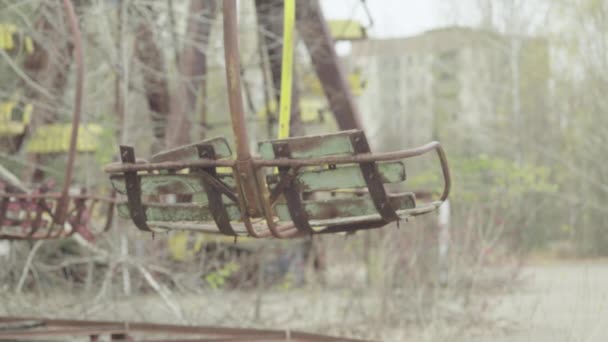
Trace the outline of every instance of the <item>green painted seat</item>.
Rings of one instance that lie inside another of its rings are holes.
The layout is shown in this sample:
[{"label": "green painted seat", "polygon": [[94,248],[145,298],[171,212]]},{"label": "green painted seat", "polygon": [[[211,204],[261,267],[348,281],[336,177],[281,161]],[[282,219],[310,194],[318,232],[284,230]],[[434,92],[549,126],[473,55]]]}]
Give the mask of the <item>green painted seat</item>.
[{"label": "green painted seat", "polygon": [[[264,195],[260,200],[265,201],[264,211],[256,214],[247,213],[247,217],[243,217],[243,202],[232,167],[220,167],[219,160],[230,158],[231,152],[227,142],[221,138],[210,139],[159,153],[149,159],[156,171],[127,171],[110,175],[111,182],[116,192],[127,196],[129,200],[118,205],[119,215],[129,217],[141,230],[162,229],[184,229],[210,231],[227,235],[244,235],[251,232],[242,227],[245,220],[262,218],[271,224],[291,224],[302,233],[320,233],[330,231],[347,231],[353,226],[378,227],[408,216],[408,211],[417,207],[414,193],[387,194],[385,184],[403,183],[406,179],[406,170],[403,161],[367,161],[333,164],[325,158],[364,155],[371,153],[363,131],[351,130],[333,134],[264,141],[259,144],[260,160],[299,160],[323,159],[312,166],[298,166],[290,162],[287,166],[262,168],[266,173],[258,184]],[[122,147],[123,163],[134,163],[135,157],[132,148]],[[205,226],[206,230],[195,228]]]},{"label": "green painted seat", "polygon": [[[146,172],[115,174],[110,177],[113,188],[120,194],[127,195],[128,201],[117,204],[119,215],[132,219],[141,230],[150,230],[156,227],[163,227],[170,222],[174,223],[193,224],[215,222],[221,233],[228,235],[236,235],[245,233],[233,230],[230,222],[242,219],[234,193],[235,187],[233,175],[227,172],[219,173],[219,167],[207,167],[205,168],[192,168],[177,172],[166,170],[154,172]],[[193,161],[202,159],[217,160],[231,157],[231,150],[225,138],[212,138],[195,143],[164,151],[150,157],[150,163],[156,163]],[[125,148],[123,156],[129,156],[125,152],[134,152],[129,148]],[[130,179],[133,175],[137,177]]]},{"label": "green painted seat", "polygon": [[[279,168],[279,174],[271,174],[267,178],[271,193],[282,195],[273,208],[281,221],[293,221],[300,230],[311,232],[319,232],[318,227],[327,228],[336,225],[342,226],[364,222],[375,222],[380,225],[406,217],[405,211],[416,207],[414,193],[387,194],[383,184],[400,183],[406,181],[406,171],[403,162],[399,161],[378,162],[370,162],[336,165],[327,164],[320,166],[308,167],[295,170],[291,167]],[[299,137],[265,141],[258,144],[262,158],[270,160],[280,158],[301,159],[312,158],[349,156],[370,153],[369,147],[364,134],[359,130],[351,130],[327,135]]]}]

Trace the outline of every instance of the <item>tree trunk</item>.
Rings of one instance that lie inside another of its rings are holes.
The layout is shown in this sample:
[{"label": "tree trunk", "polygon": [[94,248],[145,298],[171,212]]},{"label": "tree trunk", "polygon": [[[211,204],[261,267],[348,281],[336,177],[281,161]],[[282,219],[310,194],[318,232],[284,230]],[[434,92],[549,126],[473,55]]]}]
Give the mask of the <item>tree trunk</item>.
[{"label": "tree trunk", "polygon": [[[142,17],[137,29],[135,40],[135,57],[144,65],[143,76],[143,80],[146,97],[152,120],[154,133],[158,145],[155,149],[163,149],[165,140],[167,133],[168,119],[170,116],[170,98],[166,64],[163,52],[158,45],[154,32],[149,22]],[[149,5],[147,10],[152,12],[153,8]],[[157,17],[153,12],[151,18]]]},{"label": "tree trunk", "polygon": [[[24,59],[24,69],[29,78],[45,91],[44,93],[23,81],[25,99],[34,105],[31,124],[29,130],[33,130],[43,125],[58,122],[61,113],[57,109],[61,107],[67,84],[67,77],[72,59],[73,45],[67,37],[71,36],[62,28],[58,26],[58,22],[51,22],[49,18],[64,18],[65,14],[61,2],[44,2],[37,8],[34,25],[34,51]],[[44,172],[34,167],[27,167],[23,179],[39,182],[44,178]],[[37,154],[28,156],[31,165],[42,163],[42,155]],[[75,1],[76,6],[80,5],[80,1]],[[40,103],[45,103],[41,107]]]},{"label": "tree trunk", "polygon": [[330,34],[328,26],[324,17],[318,0],[310,0],[308,1],[297,1],[297,28],[308,49],[316,74],[320,80],[331,110],[341,130],[360,129],[361,125],[359,117],[359,112],[343,71],[340,65],[340,61],[335,51],[333,39]]},{"label": "tree trunk", "polygon": [[[180,55],[180,60],[178,68],[180,76],[184,78],[179,81],[175,92],[171,99],[171,109],[167,129],[167,147],[174,147],[179,145],[186,144],[190,141],[190,130],[191,124],[188,115],[196,109],[196,101],[200,88],[202,92],[202,99],[200,120],[203,127],[206,121],[206,94],[204,84],[201,88],[206,76],[206,58],[205,51],[208,45],[212,24],[216,17],[217,1],[213,0],[191,0],[189,8],[185,42]],[[204,136],[204,132],[200,135]]]}]

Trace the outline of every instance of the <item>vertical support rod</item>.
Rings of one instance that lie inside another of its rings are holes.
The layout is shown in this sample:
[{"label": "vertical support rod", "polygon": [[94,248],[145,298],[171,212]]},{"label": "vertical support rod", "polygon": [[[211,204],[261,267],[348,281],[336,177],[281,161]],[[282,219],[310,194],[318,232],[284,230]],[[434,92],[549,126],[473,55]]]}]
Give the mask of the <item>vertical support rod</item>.
[{"label": "vertical support rod", "polygon": [[278,139],[284,139],[290,137],[290,122],[292,110],[293,61],[294,45],[293,36],[295,17],[295,0],[284,0],[284,7],[283,42],[281,72],[281,82],[279,108],[279,126]]},{"label": "vertical support rod", "polygon": [[[272,93],[277,103],[281,103],[281,89],[283,48],[285,44],[281,44],[280,40],[283,35],[283,22],[276,19],[283,14],[283,0],[256,0],[255,3],[259,29],[260,50],[261,60],[264,56],[263,46],[266,53],[270,67],[272,86]],[[300,101],[299,90],[297,86],[297,75],[294,65],[291,65],[291,71],[293,75],[291,94],[291,111],[289,127],[290,136],[300,136],[304,135],[304,128],[301,116]],[[274,138],[275,136],[272,130],[276,117],[269,117],[270,113],[265,114],[269,116],[268,127],[268,132],[269,138]],[[264,72],[264,84],[267,85],[266,73]],[[267,97],[264,102],[268,105],[270,102]]]},{"label": "vertical support rod", "polygon": [[329,28],[323,15],[319,0],[309,0],[305,1],[297,1],[297,28],[308,49],[315,71],[321,83],[332,112],[341,130],[361,129],[360,116],[350,88],[347,82],[334,47],[334,41],[330,34]]},{"label": "vertical support rod", "polygon": [[72,180],[73,171],[78,137],[78,130],[80,122],[81,110],[84,87],[84,68],[81,35],[78,22],[73,4],[70,0],[63,0],[69,26],[73,37],[75,50],[76,72],[76,90],[74,102],[74,108],[71,131],[68,159],[66,166],[66,172],[61,197],[59,201],[55,218],[55,224],[64,224],[68,203],[68,195],[70,184]]},{"label": "vertical support rod", "polygon": [[224,47],[226,67],[226,72],[231,120],[235,140],[237,159],[239,161],[247,161],[251,159],[250,150],[242,99],[240,72],[238,35],[237,14],[237,7],[236,0],[223,0]]}]

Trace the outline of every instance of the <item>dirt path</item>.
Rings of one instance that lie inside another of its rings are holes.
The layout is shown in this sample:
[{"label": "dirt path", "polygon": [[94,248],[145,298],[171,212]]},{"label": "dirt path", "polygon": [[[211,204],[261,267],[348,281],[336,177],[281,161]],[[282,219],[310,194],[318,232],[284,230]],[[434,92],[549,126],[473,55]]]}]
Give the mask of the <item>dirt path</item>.
[{"label": "dirt path", "polygon": [[474,338],[473,341],[494,341],[509,342],[532,341],[548,342],[577,341],[593,342],[608,341],[608,261],[575,262],[529,266],[523,271],[526,282],[525,288],[501,299],[494,312],[495,318],[507,327],[501,336],[486,336]]}]

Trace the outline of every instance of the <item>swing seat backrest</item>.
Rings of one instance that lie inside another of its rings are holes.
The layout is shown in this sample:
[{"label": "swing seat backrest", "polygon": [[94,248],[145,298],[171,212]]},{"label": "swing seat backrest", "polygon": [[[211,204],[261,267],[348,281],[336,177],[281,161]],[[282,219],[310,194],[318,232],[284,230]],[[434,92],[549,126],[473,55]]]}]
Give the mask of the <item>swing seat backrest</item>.
[{"label": "swing seat backrest", "polygon": [[[110,177],[113,188],[120,194],[127,195],[129,202],[117,204],[119,215],[126,218],[130,217],[141,230],[150,230],[150,227],[166,227],[167,223],[176,222],[190,225],[214,223],[218,226],[219,232],[228,235],[235,235],[242,232],[235,232],[229,222],[242,220],[239,207],[235,200],[226,195],[235,190],[235,182],[232,173],[218,173],[218,168],[213,167],[202,170],[189,169],[185,172],[175,172],[164,170],[153,173],[137,173],[135,184],[138,189],[129,194],[130,185],[126,174],[115,174]],[[149,161],[153,163],[188,161],[207,159],[213,160],[231,158],[232,152],[225,138],[213,138],[161,152],[151,157]],[[218,191],[217,187],[209,183],[209,178],[216,185],[220,183],[225,192]],[[214,233],[218,231],[207,231]]]},{"label": "swing seat backrest", "polygon": [[[279,184],[269,190],[273,192],[281,192],[283,200],[278,200],[274,207],[276,213],[281,221],[293,221],[298,228],[305,231],[314,232],[314,227],[330,227],[334,225],[354,224],[368,222],[379,224],[386,223],[400,219],[399,213],[415,207],[415,197],[413,193],[387,194],[383,184],[400,183],[406,180],[405,164],[401,161],[390,161],[377,163],[371,162],[336,165],[323,165],[294,170],[289,167],[279,168],[279,174],[268,175],[268,184]],[[351,130],[331,134],[316,136],[309,136],[265,141],[258,144],[262,159],[273,159],[280,158],[301,159],[334,156],[344,156],[370,153],[369,146],[363,132],[359,130]],[[281,178],[292,177],[288,182],[284,181],[280,190],[276,188],[281,185]]]}]

